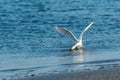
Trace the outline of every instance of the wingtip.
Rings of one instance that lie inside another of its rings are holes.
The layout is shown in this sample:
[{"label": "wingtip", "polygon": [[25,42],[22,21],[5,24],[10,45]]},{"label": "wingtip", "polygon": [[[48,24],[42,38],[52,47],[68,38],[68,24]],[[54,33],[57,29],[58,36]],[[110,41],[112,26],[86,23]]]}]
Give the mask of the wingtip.
[{"label": "wingtip", "polygon": [[94,23],[95,22],[92,22],[88,25],[92,26]]},{"label": "wingtip", "polygon": [[91,22],[91,24],[94,24],[94,22]]},{"label": "wingtip", "polygon": [[58,26],[56,26],[55,29],[58,30]]}]

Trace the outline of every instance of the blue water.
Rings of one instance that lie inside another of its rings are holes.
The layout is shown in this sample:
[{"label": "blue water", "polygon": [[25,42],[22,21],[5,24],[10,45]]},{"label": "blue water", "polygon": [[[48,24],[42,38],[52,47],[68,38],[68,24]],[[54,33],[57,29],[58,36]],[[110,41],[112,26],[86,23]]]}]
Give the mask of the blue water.
[{"label": "blue water", "polygon": [[[17,76],[18,77],[24,77],[24,75],[29,75],[34,73],[34,74],[38,75],[41,73],[51,73],[63,71],[77,71],[87,69],[95,69],[101,65],[111,65],[120,64],[120,5],[120,1],[118,0],[94,0],[96,1],[90,0],[63,0],[65,1],[59,0],[0,0],[0,79],[5,78],[13,78]],[[92,20],[95,24],[84,34],[83,39],[83,45],[85,49],[82,53],[76,52],[75,53],[69,52],[69,49],[76,43],[66,36],[62,35],[61,35],[55,30],[55,26],[59,26],[67,28],[73,32],[78,38],[81,32]]]}]

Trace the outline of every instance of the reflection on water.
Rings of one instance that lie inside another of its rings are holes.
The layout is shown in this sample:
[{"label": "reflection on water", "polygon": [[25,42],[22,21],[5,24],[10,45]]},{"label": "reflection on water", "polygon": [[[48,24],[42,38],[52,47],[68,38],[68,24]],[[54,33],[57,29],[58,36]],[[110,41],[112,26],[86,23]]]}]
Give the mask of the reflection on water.
[{"label": "reflection on water", "polygon": [[82,53],[80,54],[81,55],[73,56],[73,61],[82,61],[80,62],[84,61],[84,57]]},{"label": "reflection on water", "polygon": [[91,55],[90,57],[90,52],[86,51],[81,51],[83,52],[77,52],[77,55],[73,56],[73,61],[77,62],[75,61],[80,62],[90,61],[91,57],[90,59]]}]

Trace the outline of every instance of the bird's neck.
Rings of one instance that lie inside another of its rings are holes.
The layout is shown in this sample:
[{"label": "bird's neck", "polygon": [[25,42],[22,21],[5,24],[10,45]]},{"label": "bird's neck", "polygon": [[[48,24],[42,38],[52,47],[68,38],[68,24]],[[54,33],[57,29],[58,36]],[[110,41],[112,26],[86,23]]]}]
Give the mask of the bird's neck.
[{"label": "bird's neck", "polygon": [[78,42],[81,47],[83,47],[82,41],[82,37],[79,42]]}]

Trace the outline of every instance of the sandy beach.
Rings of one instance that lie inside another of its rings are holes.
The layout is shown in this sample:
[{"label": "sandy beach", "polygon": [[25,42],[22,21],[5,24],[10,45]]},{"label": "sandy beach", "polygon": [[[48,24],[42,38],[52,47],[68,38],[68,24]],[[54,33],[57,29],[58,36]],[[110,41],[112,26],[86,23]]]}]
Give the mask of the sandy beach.
[{"label": "sandy beach", "polygon": [[[17,79],[13,79],[16,80],[120,80],[120,68],[114,68],[110,69],[107,69],[93,70],[78,72],[68,72],[70,73],[66,72],[63,72],[55,74],[51,74],[39,76],[34,76],[23,78],[19,79],[21,78]],[[12,78],[11,80],[13,80]]]}]

